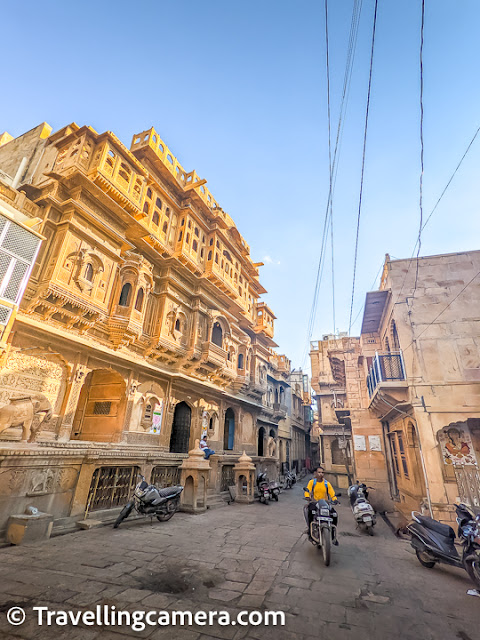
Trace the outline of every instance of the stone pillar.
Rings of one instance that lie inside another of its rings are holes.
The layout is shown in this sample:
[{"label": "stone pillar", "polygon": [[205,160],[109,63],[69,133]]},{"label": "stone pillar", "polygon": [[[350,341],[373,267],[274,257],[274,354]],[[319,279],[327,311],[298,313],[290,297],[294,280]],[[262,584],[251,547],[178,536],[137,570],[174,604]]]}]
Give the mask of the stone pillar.
[{"label": "stone pillar", "polygon": [[255,466],[253,463],[251,458],[244,452],[234,467],[236,494],[235,501],[239,502],[250,503],[254,501],[255,471]]},{"label": "stone pillar", "polygon": [[181,485],[185,488],[181,494],[180,507],[181,510],[191,513],[200,513],[206,511],[208,479],[209,479],[210,466],[209,461],[205,459],[204,453],[199,447],[199,439],[195,440],[195,447],[189,451],[189,457],[183,461],[180,467],[181,471]]}]

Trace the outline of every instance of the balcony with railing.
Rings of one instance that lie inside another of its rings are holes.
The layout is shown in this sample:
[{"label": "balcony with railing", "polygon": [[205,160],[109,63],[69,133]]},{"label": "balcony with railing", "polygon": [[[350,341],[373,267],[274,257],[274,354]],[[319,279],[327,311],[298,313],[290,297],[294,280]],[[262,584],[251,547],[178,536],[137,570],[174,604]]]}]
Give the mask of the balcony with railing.
[{"label": "balcony with railing", "polygon": [[408,385],[406,378],[403,356],[401,351],[382,353],[376,352],[369,370],[366,381],[370,402],[370,408],[378,410],[382,415],[394,406],[406,401]]}]

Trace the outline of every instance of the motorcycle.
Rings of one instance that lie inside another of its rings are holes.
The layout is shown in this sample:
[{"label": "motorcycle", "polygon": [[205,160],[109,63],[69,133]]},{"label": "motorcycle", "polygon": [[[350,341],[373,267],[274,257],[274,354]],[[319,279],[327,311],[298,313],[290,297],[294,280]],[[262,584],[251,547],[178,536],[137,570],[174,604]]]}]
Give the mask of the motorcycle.
[{"label": "motorcycle", "polygon": [[126,519],[134,509],[139,515],[155,517],[160,521],[167,521],[172,518],[179,507],[180,494],[183,490],[183,486],[178,485],[160,489],[155,486],[147,483],[144,476],[140,475],[140,480],[137,484],[132,497],[129,501],[123,508],[114,524],[114,528],[118,528],[122,521]]},{"label": "motorcycle", "polygon": [[368,533],[372,536],[375,534],[373,528],[376,523],[376,517],[375,512],[368,500],[368,487],[363,483],[361,483],[357,480],[356,484],[351,486],[348,490],[348,495],[350,499],[350,503],[353,514],[358,526],[363,525]]},{"label": "motorcycle", "polygon": [[[322,499],[316,502],[312,520],[310,524],[310,532],[309,539],[319,550],[321,549],[325,566],[329,566],[331,553],[331,544],[336,538],[336,525],[333,523],[337,516],[334,505],[338,504],[338,500],[334,502]],[[303,491],[308,492],[307,486]]]},{"label": "motorcycle", "polygon": [[287,471],[284,477],[284,489],[291,489],[296,482],[296,475],[292,472],[287,470]]},{"label": "motorcycle", "polygon": [[475,516],[464,504],[455,505],[456,513],[456,521],[458,525],[458,536],[463,549],[460,555],[455,545],[455,532],[449,525],[443,524],[431,518],[412,511],[413,522],[406,526],[411,536],[411,544],[420,563],[427,568],[433,568],[437,562],[452,565],[456,567],[465,569],[477,588],[480,588],[480,514]]},{"label": "motorcycle", "polygon": [[263,502],[264,504],[268,504],[268,500],[275,499],[273,500],[278,501],[278,496],[280,492],[280,488],[277,482],[269,482],[266,473],[259,473],[257,477],[257,487],[259,495],[260,502]]}]

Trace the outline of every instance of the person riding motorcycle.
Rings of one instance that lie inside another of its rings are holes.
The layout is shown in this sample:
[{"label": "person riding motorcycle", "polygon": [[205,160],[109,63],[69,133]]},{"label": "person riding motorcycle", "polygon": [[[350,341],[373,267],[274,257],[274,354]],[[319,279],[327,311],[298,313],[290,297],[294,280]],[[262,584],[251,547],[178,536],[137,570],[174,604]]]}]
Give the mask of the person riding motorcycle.
[{"label": "person riding motorcycle", "polygon": [[[307,525],[306,533],[310,536],[310,524],[312,520],[317,501],[322,500],[331,500],[333,504],[337,504],[338,501],[332,486],[324,477],[324,467],[318,466],[314,472],[314,477],[308,483],[304,496],[308,503],[304,508],[304,514]],[[333,524],[336,528],[338,520],[338,516],[335,509],[331,509],[331,513],[333,520]],[[335,546],[338,546],[338,540],[336,538],[332,541]]]}]

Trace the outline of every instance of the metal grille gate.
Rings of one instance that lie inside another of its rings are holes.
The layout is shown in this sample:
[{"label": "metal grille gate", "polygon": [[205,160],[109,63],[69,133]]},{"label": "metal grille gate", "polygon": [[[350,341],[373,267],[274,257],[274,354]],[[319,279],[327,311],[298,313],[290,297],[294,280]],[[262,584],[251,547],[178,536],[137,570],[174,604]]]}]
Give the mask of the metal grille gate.
[{"label": "metal grille gate", "polygon": [[460,500],[468,506],[478,512],[480,511],[480,473],[478,467],[474,466],[461,465],[455,465],[454,469],[457,482]]},{"label": "metal grille gate", "polygon": [[137,476],[140,470],[137,466],[130,466],[128,467],[103,467],[96,469],[93,475],[90,487],[85,515],[86,518],[89,512],[113,508],[122,505],[127,502],[137,482]]},{"label": "metal grille gate", "polygon": [[223,465],[221,472],[221,484],[220,491],[228,491],[229,486],[234,486],[234,465]]}]

